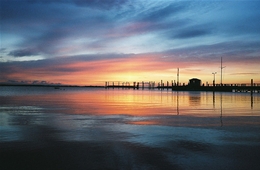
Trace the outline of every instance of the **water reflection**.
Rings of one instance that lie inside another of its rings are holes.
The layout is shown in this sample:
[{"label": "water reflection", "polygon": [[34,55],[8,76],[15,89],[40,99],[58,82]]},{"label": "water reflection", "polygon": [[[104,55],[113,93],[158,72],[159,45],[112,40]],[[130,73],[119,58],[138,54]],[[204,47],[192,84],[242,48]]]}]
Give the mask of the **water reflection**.
[{"label": "water reflection", "polygon": [[213,107],[215,110],[215,91],[213,91],[213,96],[212,94],[213,102]]},{"label": "water reflection", "polygon": [[201,95],[200,97],[201,93],[202,92],[189,92],[189,102],[190,106],[200,106],[201,104]]},{"label": "water reflection", "polygon": [[179,114],[179,92],[177,90],[176,94],[177,92],[176,97],[177,95],[177,103],[176,101],[177,105],[177,109],[176,107],[177,113],[178,116]]},{"label": "water reflection", "polygon": [[222,109],[223,111],[222,106],[222,93],[220,93],[220,123],[222,128],[223,124],[222,115]]},{"label": "water reflection", "polygon": [[251,109],[253,109],[253,91],[251,91]]},{"label": "water reflection", "polygon": [[[16,95],[5,95],[0,95],[1,104],[0,109],[1,118],[0,145],[1,154],[0,158],[6,167],[10,166],[10,162],[13,162],[13,158],[19,157],[15,170],[33,164],[33,169],[40,167],[44,169],[79,169],[171,169],[227,169],[237,169],[241,168],[259,169],[259,155],[260,99],[259,95],[250,96],[246,94],[194,92],[179,92],[150,90],[88,89],[80,88],[58,91],[44,89],[44,92],[33,92]],[[255,106],[250,107],[253,99]],[[53,168],[53,162],[58,164]],[[223,125],[223,114],[225,120]]]},{"label": "water reflection", "polygon": [[[220,125],[223,126],[223,113],[225,110],[225,116],[231,116],[235,117],[240,116],[259,116],[260,108],[259,104],[253,107],[253,102],[260,103],[259,94],[253,95],[233,93],[203,92],[190,92],[159,90],[145,90],[117,89],[67,89],[64,91],[43,90],[43,92],[39,92],[35,89],[31,92],[27,94],[23,93],[19,95],[17,90],[18,95],[2,95],[0,98],[3,104],[0,108],[1,113],[21,115],[24,114],[43,114],[43,115],[52,113],[56,114],[89,115],[105,116],[114,115],[123,115],[144,118],[138,122],[136,121],[133,123],[142,124],[166,124],[171,121],[176,126],[176,122],[182,125],[193,124],[192,119],[206,117],[220,118]],[[201,125],[213,122],[196,122]],[[179,116],[177,117],[168,117],[166,116]],[[33,93],[33,91],[37,91],[37,93]],[[167,121],[163,118],[167,117]],[[29,118],[27,122],[31,122]],[[125,122],[129,122],[127,119]]]}]

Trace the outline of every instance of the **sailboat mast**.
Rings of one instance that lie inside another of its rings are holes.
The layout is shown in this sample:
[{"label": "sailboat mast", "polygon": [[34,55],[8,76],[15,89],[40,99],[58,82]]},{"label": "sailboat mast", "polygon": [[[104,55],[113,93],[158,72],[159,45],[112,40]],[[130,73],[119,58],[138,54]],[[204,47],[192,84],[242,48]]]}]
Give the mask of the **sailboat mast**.
[{"label": "sailboat mast", "polygon": [[222,86],[223,85],[222,82],[222,69],[226,67],[224,66],[223,68],[222,63],[222,56],[221,59],[221,68],[220,66],[221,70],[221,80],[220,85]]},{"label": "sailboat mast", "polygon": [[222,56],[221,59],[221,87],[222,85],[222,68],[223,70],[222,63]]},{"label": "sailboat mast", "polygon": [[179,67],[177,70],[177,86],[179,86]]}]

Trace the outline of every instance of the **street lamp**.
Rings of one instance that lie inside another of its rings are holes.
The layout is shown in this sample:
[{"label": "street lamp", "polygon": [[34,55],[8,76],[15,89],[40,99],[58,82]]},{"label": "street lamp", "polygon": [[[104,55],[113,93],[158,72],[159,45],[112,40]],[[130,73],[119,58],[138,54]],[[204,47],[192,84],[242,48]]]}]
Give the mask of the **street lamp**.
[{"label": "street lamp", "polygon": [[215,86],[215,76],[217,73],[218,72],[214,72],[212,73],[214,78],[213,79],[213,86]]}]

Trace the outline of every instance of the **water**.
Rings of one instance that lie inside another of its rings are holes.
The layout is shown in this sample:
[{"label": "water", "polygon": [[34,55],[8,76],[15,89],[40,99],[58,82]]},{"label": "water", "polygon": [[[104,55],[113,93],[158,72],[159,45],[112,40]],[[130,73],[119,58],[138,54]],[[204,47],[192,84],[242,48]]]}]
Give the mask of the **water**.
[{"label": "water", "polygon": [[[199,92],[176,92],[169,90],[146,90],[66,87],[58,89],[51,87],[35,87],[1,86],[0,91],[0,112],[1,116],[0,123],[0,144],[1,150],[0,169],[113,169],[259,169],[260,147],[260,94],[241,93]],[[17,163],[13,165],[14,157]]]}]

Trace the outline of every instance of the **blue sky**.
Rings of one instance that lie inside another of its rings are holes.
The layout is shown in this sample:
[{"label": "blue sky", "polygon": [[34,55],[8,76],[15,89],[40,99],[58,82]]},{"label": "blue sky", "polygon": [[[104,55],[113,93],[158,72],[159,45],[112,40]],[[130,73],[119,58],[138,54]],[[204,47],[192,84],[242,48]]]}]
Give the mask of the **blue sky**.
[{"label": "blue sky", "polygon": [[[200,75],[204,81],[211,81],[212,77],[211,72],[219,72],[219,63],[221,56],[227,66],[226,71],[226,79],[234,82],[245,81],[248,76],[253,78],[260,83],[259,75],[260,53],[260,1],[214,1],[144,0],[45,0],[1,0],[1,41],[0,58],[1,82],[11,81],[25,81],[30,82],[39,81],[81,84],[87,84],[96,81],[123,81],[123,76],[116,73],[125,73],[129,81],[134,80],[156,81],[162,79],[172,80],[178,66],[183,72],[183,81],[195,75]],[[84,74],[88,75],[82,81]]]}]

